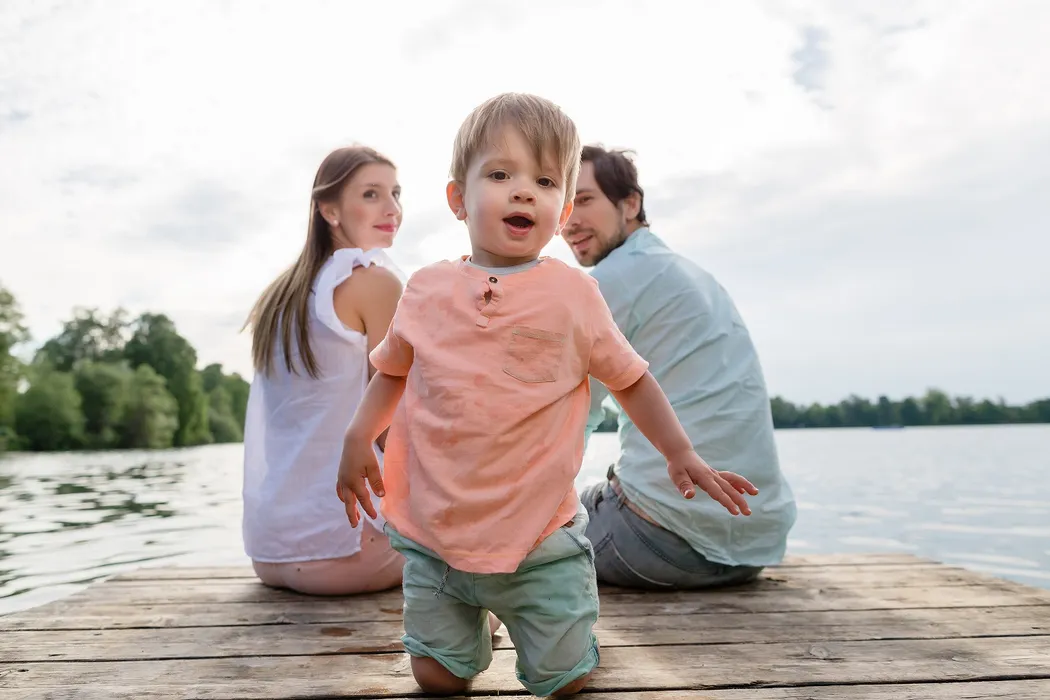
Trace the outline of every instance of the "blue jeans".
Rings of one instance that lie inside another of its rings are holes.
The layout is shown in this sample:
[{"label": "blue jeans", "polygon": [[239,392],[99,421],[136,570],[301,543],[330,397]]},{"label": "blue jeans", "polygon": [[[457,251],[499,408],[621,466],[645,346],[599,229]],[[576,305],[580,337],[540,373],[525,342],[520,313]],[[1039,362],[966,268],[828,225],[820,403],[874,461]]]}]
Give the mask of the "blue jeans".
[{"label": "blue jeans", "polygon": [[584,489],[579,497],[590,515],[586,535],[594,546],[596,575],[599,582],[620,587],[654,590],[699,589],[733,585],[753,581],[764,567],[726,565],[710,561],[697,552],[681,537],[644,519],[625,505],[625,501],[608,479]]}]

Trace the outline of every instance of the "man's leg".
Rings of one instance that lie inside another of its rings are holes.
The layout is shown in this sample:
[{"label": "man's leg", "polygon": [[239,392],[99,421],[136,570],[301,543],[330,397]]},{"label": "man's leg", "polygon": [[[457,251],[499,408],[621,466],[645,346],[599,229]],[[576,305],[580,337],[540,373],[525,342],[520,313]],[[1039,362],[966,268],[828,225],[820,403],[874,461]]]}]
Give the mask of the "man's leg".
[{"label": "man's leg", "polygon": [[624,497],[616,492],[609,480],[585,489],[581,497],[590,517],[586,534],[594,546],[597,578],[603,584],[648,590],[701,589],[741,584],[756,579],[762,567],[730,566],[709,561],[694,550],[683,538],[648,521],[629,508]]}]

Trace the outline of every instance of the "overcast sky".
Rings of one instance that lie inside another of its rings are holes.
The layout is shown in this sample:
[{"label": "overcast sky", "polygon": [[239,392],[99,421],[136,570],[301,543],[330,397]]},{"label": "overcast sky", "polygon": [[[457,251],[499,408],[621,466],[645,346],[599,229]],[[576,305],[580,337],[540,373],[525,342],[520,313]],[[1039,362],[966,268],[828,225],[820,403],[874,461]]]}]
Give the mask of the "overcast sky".
[{"label": "overcast sky", "polygon": [[[675,2],[356,2],[84,1],[5,0],[0,6],[0,282],[18,297],[37,342],[54,334],[76,305],[168,313],[196,348],[202,365],[217,361],[250,377],[248,336],[237,332],[256,294],[303,246],[311,178],[328,150],[353,142],[368,143],[397,161],[406,216],[393,255],[405,270],[468,251],[465,231],[443,204],[454,130],[474,105],[499,91],[532,91],[558,102],[578,124],[584,141],[635,149],[654,233],[716,275],[734,297],[759,347],[771,392],[796,401],[836,401],[851,393],[900,397],[936,386],[952,393],[1025,401],[1050,395],[1050,45],[1045,40],[1050,4],[1042,0]],[[547,253],[571,261],[563,241],[555,239]]]}]

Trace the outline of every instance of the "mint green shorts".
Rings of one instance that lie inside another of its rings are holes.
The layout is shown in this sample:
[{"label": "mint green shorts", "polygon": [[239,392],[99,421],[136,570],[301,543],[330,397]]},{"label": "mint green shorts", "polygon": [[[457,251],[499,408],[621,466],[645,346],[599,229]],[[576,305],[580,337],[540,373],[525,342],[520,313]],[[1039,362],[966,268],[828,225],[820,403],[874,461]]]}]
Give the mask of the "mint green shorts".
[{"label": "mint green shorts", "polygon": [[517,652],[516,670],[518,679],[531,694],[544,698],[596,668],[599,662],[599,651],[593,628],[598,618],[599,608],[593,549],[585,534],[587,515],[582,510],[572,522],[551,534],[510,574],[474,574],[453,569],[430,550],[402,536],[388,523],[385,528],[392,546],[406,557],[403,580],[405,634],[401,637],[407,652],[412,656],[433,658],[458,678],[470,679],[488,668],[492,660],[492,648],[486,613],[491,610],[504,624]]}]

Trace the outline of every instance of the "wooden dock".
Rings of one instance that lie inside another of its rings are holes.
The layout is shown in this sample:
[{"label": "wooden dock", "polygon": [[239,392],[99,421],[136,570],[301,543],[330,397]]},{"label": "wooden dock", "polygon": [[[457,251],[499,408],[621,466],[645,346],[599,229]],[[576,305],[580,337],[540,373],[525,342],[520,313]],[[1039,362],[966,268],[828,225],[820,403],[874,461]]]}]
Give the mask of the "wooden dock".
[{"label": "wooden dock", "polygon": [[[898,555],[794,557],[750,585],[709,593],[641,593],[603,588],[599,633],[603,661],[586,693],[630,700],[702,698],[713,700],[947,700],[988,698],[1043,700],[1050,698],[1050,592],[907,556]],[[399,591],[353,598],[311,598],[264,587],[244,568],[196,569],[143,569],[106,580],[67,599],[0,618],[0,698],[7,700],[58,698],[403,698],[420,696],[399,643],[401,595]],[[493,666],[474,681],[470,694],[485,697],[525,694],[513,674],[514,654],[508,637],[499,635]]]}]

